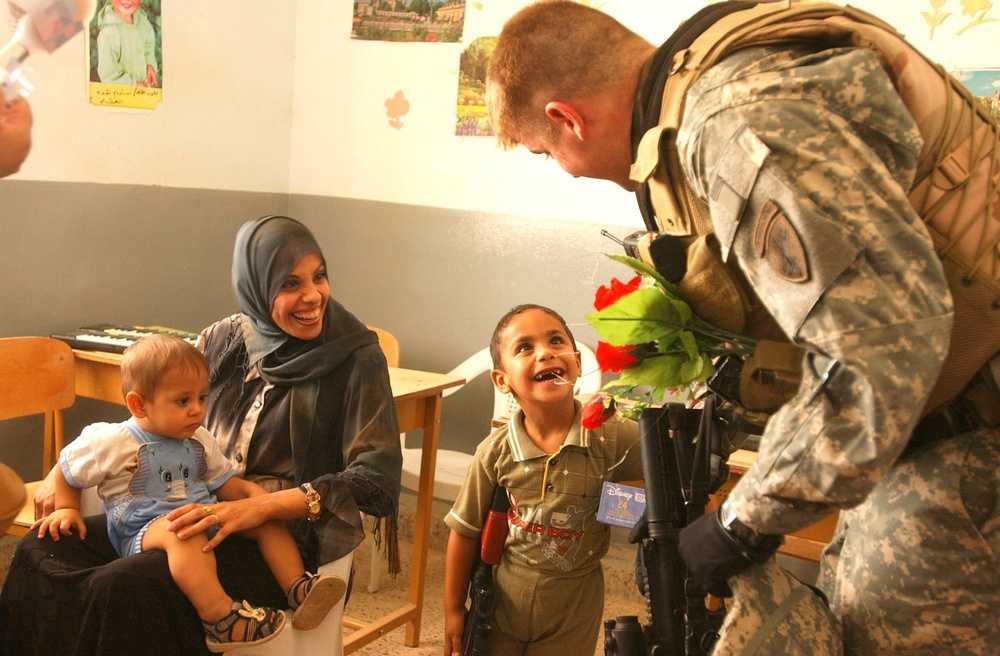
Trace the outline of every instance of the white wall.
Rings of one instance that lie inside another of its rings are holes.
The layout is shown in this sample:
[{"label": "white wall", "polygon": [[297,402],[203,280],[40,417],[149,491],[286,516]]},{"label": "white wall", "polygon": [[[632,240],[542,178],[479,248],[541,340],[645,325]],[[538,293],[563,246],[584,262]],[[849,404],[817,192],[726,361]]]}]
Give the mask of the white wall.
[{"label": "white wall", "polygon": [[[291,181],[292,193],[368,199],[534,217],[556,218],[635,226],[639,221],[633,198],[611,182],[570,179],[555,163],[521,149],[510,153],[500,149],[492,137],[454,137],[455,108],[460,50],[480,36],[496,36],[505,20],[528,0],[468,0],[463,43],[412,44],[375,42],[347,39],[353,3],[300,0],[297,39]],[[603,9],[656,43],[665,39],[680,20],[703,4],[697,0],[607,0]],[[383,103],[401,89],[411,105],[400,129],[389,126]]]},{"label": "white wall", "polygon": [[[356,41],[349,38],[353,2],[342,0],[219,0],[213,3],[164,1],[164,102],[152,112],[98,108],[87,103],[82,34],[53,55],[35,59],[33,106],[37,123],[34,151],[19,175],[20,179],[141,184],[217,189],[282,192],[383,201],[473,211],[637,226],[638,220],[633,199],[610,182],[570,179],[555,163],[523,151],[503,152],[491,138],[453,136],[454,106],[461,44],[411,44]],[[995,45],[1000,39],[1000,22],[994,20],[955,35],[971,19],[962,0],[945,0],[937,11],[948,14],[931,39],[925,14],[935,11],[930,0],[855,0],[852,4],[887,18],[929,55],[952,67],[987,67],[1000,64]],[[699,0],[589,0],[655,43],[706,2]],[[498,32],[504,20],[529,0],[469,0],[464,42]],[[401,129],[390,127],[383,103],[401,89],[411,104]],[[1000,8],[993,8],[985,16],[1000,19]]]},{"label": "white wall", "polygon": [[[172,0],[163,3],[163,103],[153,111],[97,107],[88,102],[85,34],[79,34],[54,53],[27,59],[33,70],[28,77],[37,89],[29,96],[35,119],[32,152],[16,179],[73,182],[113,183],[288,193],[289,187],[289,153],[296,7],[293,2],[256,0],[216,0],[210,3]],[[0,24],[0,44],[9,40],[8,20]]]},{"label": "white wall", "polygon": [[[297,193],[376,200],[533,217],[557,218],[636,226],[638,221],[633,198],[609,182],[571,179],[552,162],[522,150],[504,153],[491,138],[454,136],[454,106],[460,49],[479,36],[496,35],[507,18],[530,0],[468,0],[463,44],[411,44],[358,41],[346,38],[352,3],[300,0],[296,42],[294,117],[292,129],[291,191]],[[986,67],[1000,63],[992,44],[1000,38],[1000,22],[983,23],[959,37],[954,33],[970,20],[960,0],[945,0],[939,11],[949,13],[931,40],[924,12],[934,12],[929,0],[857,0],[851,4],[887,18],[916,45],[946,65]],[[580,0],[599,7],[654,43],[661,43],[680,22],[703,5],[706,0]],[[390,127],[383,103],[401,89],[411,105],[400,129]]]}]

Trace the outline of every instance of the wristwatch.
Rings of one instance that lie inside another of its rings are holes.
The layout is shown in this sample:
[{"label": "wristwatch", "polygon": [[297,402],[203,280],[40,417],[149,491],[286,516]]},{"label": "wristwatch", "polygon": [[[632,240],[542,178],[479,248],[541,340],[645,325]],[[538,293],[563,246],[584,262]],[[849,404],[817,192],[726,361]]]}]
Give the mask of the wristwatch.
[{"label": "wristwatch", "polygon": [[301,491],[305,494],[305,499],[307,507],[308,513],[307,519],[311,522],[317,521],[322,512],[322,507],[320,503],[320,496],[310,483],[305,483],[300,486]]},{"label": "wristwatch", "polygon": [[767,535],[758,533],[740,521],[726,498],[719,509],[719,519],[722,526],[729,535],[753,550],[759,552],[765,552],[768,556],[779,547],[783,540],[783,535]]}]

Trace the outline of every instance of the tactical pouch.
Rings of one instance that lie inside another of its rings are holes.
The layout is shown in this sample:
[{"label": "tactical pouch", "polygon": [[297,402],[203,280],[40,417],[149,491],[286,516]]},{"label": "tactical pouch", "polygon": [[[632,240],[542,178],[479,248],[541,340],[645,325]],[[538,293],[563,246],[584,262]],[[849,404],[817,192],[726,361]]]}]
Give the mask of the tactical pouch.
[{"label": "tactical pouch", "polygon": [[[770,416],[797,393],[801,380],[801,369],[804,351],[790,343],[765,340],[759,342],[753,354],[746,358],[728,355],[716,364],[716,373],[706,382],[709,388],[732,406],[736,416],[728,424],[737,432],[729,436],[730,441],[740,448],[755,448],[749,444],[745,444],[748,435],[760,435]],[[738,438],[739,433],[746,434]]]},{"label": "tactical pouch", "polygon": [[770,414],[776,411],[796,394],[800,385],[803,350],[790,343],[765,340],[759,342],[754,352],[746,361],[742,369],[740,379],[740,390],[741,406],[750,411]]},{"label": "tactical pouch", "polygon": [[712,233],[695,239],[687,248],[687,271],[684,277],[678,284],[678,290],[697,316],[724,330],[735,333],[742,333],[745,329],[750,308],[749,299],[730,269],[722,260],[717,239]]}]

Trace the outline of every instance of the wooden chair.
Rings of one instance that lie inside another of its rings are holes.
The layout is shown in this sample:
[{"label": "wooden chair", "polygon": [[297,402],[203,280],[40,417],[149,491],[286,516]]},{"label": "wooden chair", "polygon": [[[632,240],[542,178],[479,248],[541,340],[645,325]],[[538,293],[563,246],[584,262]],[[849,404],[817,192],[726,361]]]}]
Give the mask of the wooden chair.
[{"label": "wooden chair", "polygon": [[400,347],[398,339],[386,330],[370,326],[367,327],[377,334],[380,346],[387,361],[388,366],[395,368],[399,367],[400,355]]},{"label": "wooden chair", "polygon": [[[71,348],[65,342],[47,337],[13,337],[0,339],[0,421],[41,414],[45,416],[42,437],[42,460],[39,472],[41,477],[45,476],[56,462],[64,442],[62,411],[75,402],[75,381],[74,358]],[[28,499],[6,533],[23,536],[34,521],[33,493],[41,481],[35,481],[25,484]]]}]

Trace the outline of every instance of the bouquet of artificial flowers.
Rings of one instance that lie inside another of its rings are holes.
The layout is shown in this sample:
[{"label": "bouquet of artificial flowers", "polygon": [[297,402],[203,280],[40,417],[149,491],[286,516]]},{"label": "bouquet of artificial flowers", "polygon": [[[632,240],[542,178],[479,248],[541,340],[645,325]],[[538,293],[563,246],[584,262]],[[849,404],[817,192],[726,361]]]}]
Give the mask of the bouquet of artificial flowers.
[{"label": "bouquet of artificial flowers", "polygon": [[630,267],[639,275],[624,283],[616,278],[597,290],[594,304],[596,311],[585,316],[601,337],[595,353],[602,372],[620,373],[620,377],[604,385],[602,392],[589,401],[584,408],[582,422],[585,428],[595,428],[617,412],[627,415],[641,414],[642,408],[661,403],[666,393],[684,390],[690,394],[693,387],[707,380],[715,371],[714,360],[725,354],[751,354],[758,341],[713,326],[696,316],[675,287],[654,269],[637,259],[625,256],[607,256]]}]

